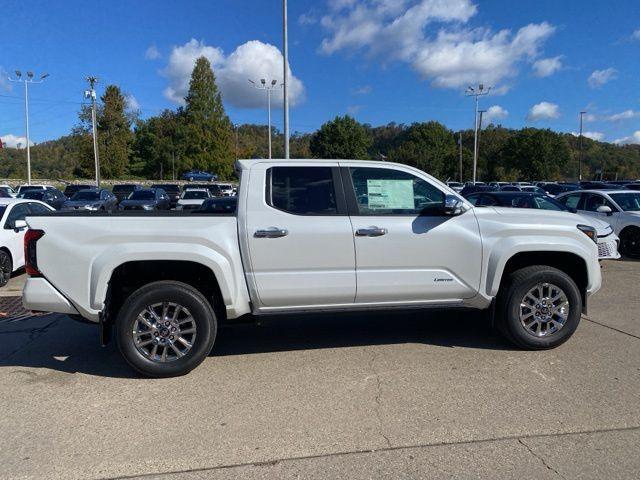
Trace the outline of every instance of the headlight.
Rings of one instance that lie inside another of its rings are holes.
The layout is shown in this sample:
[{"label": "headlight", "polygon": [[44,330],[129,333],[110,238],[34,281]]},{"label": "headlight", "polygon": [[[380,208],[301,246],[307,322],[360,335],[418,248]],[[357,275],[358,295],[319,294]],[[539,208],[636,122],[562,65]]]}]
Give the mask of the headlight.
[{"label": "headlight", "polygon": [[143,205],[143,209],[146,210],[153,210],[154,208],[154,206],[152,205]]},{"label": "headlight", "polygon": [[576,226],[578,227],[577,228],[590,238],[594,243],[597,243],[597,235],[596,230],[594,227],[587,225],[580,224]]}]

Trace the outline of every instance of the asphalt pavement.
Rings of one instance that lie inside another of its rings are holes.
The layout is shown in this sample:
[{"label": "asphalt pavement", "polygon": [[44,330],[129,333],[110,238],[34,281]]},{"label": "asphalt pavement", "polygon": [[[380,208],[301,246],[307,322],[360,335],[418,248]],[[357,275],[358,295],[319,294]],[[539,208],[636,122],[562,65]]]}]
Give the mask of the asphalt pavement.
[{"label": "asphalt pavement", "polygon": [[147,478],[172,479],[353,478],[459,478],[516,479],[577,478],[637,479],[640,471],[640,262],[606,262],[603,290],[590,301],[589,312],[570,342],[552,351],[526,352],[513,348],[493,332],[482,316],[469,312],[366,314],[274,318],[260,325],[229,327],[220,332],[213,355],[186,377],[158,380],[139,378],[121,359],[114,345],[101,348],[97,329],[55,314],[0,323],[0,478]]}]

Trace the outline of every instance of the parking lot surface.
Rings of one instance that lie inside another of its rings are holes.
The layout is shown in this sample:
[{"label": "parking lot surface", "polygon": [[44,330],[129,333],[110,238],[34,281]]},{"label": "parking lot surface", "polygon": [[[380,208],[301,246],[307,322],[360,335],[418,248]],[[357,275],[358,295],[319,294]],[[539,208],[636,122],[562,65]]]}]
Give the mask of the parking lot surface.
[{"label": "parking lot surface", "polygon": [[141,379],[125,365],[113,344],[101,349],[97,329],[54,314],[11,322],[0,319],[0,432],[0,478],[109,478],[142,476],[161,479],[238,478],[536,478],[637,478],[640,470],[640,262],[606,262],[603,290],[590,301],[589,313],[572,339],[560,348],[544,352],[526,352],[514,349],[491,330],[482,316],[469,312],[360,314],[271,319],[260,326],[237,326],[221,330],[213,355],[186,377],[158,380]]}]

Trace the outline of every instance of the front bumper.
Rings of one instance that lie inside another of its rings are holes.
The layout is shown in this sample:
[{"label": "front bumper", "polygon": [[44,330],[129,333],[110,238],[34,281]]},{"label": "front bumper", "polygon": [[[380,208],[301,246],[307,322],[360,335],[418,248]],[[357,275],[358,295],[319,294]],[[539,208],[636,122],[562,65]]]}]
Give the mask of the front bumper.
[{"label": "front bumper", "polygon": [[612,260],[619,259],[621,256],[618,251],[619,241],[618,237],[613,233],[603,237],[598,237],[598,243],[597,241],[598,251],[598,256],[599,260]]},{"label": "front bumper", "polygon": [[26,282],[23,291],[23,305],[25,309],[39,311],[60,313],[74,315],[80,315],[75,307],[57,290],[44,278],[38,277],[29,277]]}]

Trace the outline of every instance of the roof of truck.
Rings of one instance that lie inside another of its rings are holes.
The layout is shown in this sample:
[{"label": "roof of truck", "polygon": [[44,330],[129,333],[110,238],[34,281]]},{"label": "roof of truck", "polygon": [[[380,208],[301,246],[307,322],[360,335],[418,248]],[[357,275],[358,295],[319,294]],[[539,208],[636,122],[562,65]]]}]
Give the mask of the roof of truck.
[{"label": "roof of truck", "polygon": [[360,162],[367,165],[376,166],[392,165],[406,167],[408,166],[398,163],[383,161],[344,159],[272,159],[260,159],[241,159],[236,162],[241,169],[248,169],[253,163],[270,162],[278,162],[299,163],[317,163],[354,162]]}]

